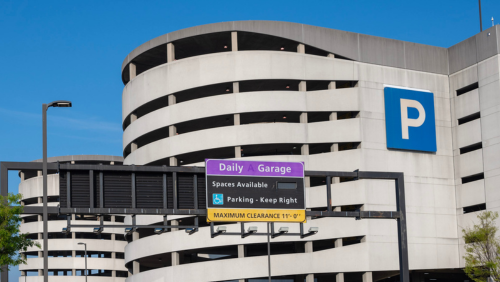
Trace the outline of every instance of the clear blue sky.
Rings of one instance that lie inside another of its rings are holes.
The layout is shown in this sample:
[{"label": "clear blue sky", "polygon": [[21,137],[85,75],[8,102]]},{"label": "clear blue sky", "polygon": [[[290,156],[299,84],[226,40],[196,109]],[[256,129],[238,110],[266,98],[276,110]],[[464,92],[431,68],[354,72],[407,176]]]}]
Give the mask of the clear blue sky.
[{"label": "clear blue sky", "polygon": [[[44,1],[0,0],[0,133],[0,161],[30,161],[42,157],[41,105],[54,100],[63,99],[72,100],[74,107],[70,109],[50,109],[48,115],[48,156],[79,154],[100,154],[121,155],[121,95],[123,87],[120,75],[121,64],[126,55],[139,45],[153,38],[172,31],[197,25],[231,20],[271,20],[295,22],[415,42],[445,47],[453,45],[479,32],[478,0],[362,1],[340,1],[336,0],[320,1],[101,1]],[[483,0],[483,27],[490,27],[492,15],[500,22],[500,0]],[[12,172],[10,185],[11,191],[17,191],[18,178]],[[10,281],[17,281],[18,272],[13,272]]]}]

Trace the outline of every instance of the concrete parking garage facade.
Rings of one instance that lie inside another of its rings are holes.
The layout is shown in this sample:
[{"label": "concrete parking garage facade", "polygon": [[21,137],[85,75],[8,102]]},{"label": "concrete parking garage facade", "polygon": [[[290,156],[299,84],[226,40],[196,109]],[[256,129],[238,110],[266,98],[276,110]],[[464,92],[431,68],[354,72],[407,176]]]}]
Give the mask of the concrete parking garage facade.
[{"label": "concrete parking garage facade", "polygon": [[[203,165],[204,158],[224,158],[290,161],[304,161],[307,170],[368,171],[402,171],[405,175],[410,270],[413,282],[431,279],[451,279],[442,281],[463,281],[463,244],[461,228],[470,226],[480,210],[498,210],[500,195],[497,191],[500,172],[500,140],[499,27],[495,26],[449,48],[443,48],[288,22],[258,21],[244,21],[210,24],[173,32],[144,43],[129,54],[122,64],[123,94],[123,140],[124,164],[147,165]],[[398,269],[396,222],[323,218],[306,223],[319,227],[320,232],[306,241],[290,237],[273,239],[275,251],[271,257],[273,277],[295,281],[390,281]],[[126,246],[125,260],[133,275],[126,281],[249,281],[267,276],[265,251],[259,249],[266,238],[227,237],[210,239],[208,228],[202,227],[199,232],[191,236],[175,231],[156,236],[138,235]],[[438,149],[434,153],[387,149],[384,90],[387,85],[429,91],[434,95],[436,141]],[[371,180],[333,179],[332,191],[333,205],[336,209],[395,210],[394,188],[390,182]],[[316,210],[324,209],[325,184],[315,179],[307,179],[307,207]],[[161,222],[162,218],[152,216],[137,220],[150,224]]]}]

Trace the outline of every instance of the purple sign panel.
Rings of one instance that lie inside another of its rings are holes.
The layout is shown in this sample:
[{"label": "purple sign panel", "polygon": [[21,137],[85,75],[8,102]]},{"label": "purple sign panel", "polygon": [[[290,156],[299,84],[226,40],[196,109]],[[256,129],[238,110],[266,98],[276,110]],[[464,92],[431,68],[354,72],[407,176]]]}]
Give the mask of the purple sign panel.
[{"label": "purple sign panel", "polygon": [[246,176],[279,177],[304,177],[304,164],[301,162],[282,162],[260,161],[223,160],[213,159],[206,159],[206,175]]}]

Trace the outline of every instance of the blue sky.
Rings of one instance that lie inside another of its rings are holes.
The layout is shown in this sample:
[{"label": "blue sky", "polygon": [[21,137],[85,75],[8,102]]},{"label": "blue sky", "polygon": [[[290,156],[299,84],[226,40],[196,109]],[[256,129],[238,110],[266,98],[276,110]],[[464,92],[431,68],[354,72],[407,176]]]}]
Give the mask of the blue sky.
[{"label": "blue sky", "polygon": [[[121,64],[126,55],[139,45],[153,38],[172,31],[192,26],[224,21],[241,20],[272,20],[296,22],[445,47],[455,44],[479,32],[478,0],[366,1],[292,1],[91,1],[44,1],[0,0],[0,132],[4,135],[0,139],[0,161],[30,161],[42,157],[41,104],[61,99],[72,100],[74,108],[51,108],[48,114],[48,156],[79,154],[100,154],[121,155],[121,95],[123,87],[120,75]],[[483,0],[483,28],[490,27],[492,15],[500,23],[500,0]],[[17,191],[18,180],[12,172],[10,186],[11,191]],[[11,275],[10,281],[17,281],[16,272]]]}]

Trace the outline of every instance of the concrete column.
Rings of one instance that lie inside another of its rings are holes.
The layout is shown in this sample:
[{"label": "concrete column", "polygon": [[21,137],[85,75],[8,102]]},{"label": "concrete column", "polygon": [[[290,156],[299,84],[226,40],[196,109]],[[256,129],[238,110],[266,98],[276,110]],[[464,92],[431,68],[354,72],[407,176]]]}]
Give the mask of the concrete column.
[{"label": "concrete column", "polygon": [[[309,241],[305,243],[305,253],[312,253],[313,251],[313,242],[311,241]],[[314,282],[314,274],[307,274],[306,277],[306,282]]]},{"label": "concrete column", "polygon": [[132,142],[131,145],[131,152],[133,152],[138,149],[138,147],[137,143]]},{"label": "concrete column", "polygon": [[336,281],[337,282],[344,282],[344,273],[338,273],[335,275]]},{"label": "concrete column", "polygon": [[72,257],[75,258],[76,256],[76,250],[72,250]]},{"label": "concrete column", "polygon": [[300,53],[306,54],[305,53],[305,45],[303,44],[298,44],[297,48],[297,52]]},{"label": "concrete column", "polygon": [[240,125],[240,114],[234,114],[234,125]]},{"label": "concrete column", "polygon": [[74,164],[75,164],[75,161],[72,161],[69,163]]},{"label": "concrete column", "polygon": [[20,174],[21,182],[25,180],[25,176],[24,172],[20,172]]},{"label": "concrete column", "polygon": [[168,43],[167,46],[167,62],[173,62],[175,59],[175,47],[173,43]]},{"label": "concrete column", "polygon": [[116,270],[112,270],[111,273],[111,277],[116,277]]},{"label": "concrete column", "polygon": [[239,82],[233,82],[233,93],[239,93]]},{"label": "concrete column", "polygon": [[241,146],[236,146],[235,149],[235,158],[240,158],[242,157]]},{"label": "concrete column", "polygon": [[365,272],[362,276],[362,281],[365,282],[373,282],[372,272]]},{"label": "concrete column", "polygon": [[180,265],[180,259],[179,252],[172,252],[171,255],[172,266],[175,266]]},{"label": "concrete column", "polygon": [[[171,255],[172,266],[175,266],[180,264],[180,256],[179,252],[172,252]],[[176,226],[179,225],[179,224],[178,220],[171,220],[171,224],[172,226]],[[177,231],[178,231],[178,228],[172,228],[171,230],[172,232]]]},{"label": "concrete column", "polygon": [[237,32],[231,32],[231,39],[232,51],[238,51],[238,47]]},{"label": "concrete column", "polygon": [[[331,145],[331,152],[337,152],[339,151],[339,147],[338,143]],[[332,121],[337,120],[337,112],[332,112],[330,115],[329,120]],[[338,177],[332,177],[332,184],[339,183],[340,183],[340,178]],[[336,83],[334,82],[333,82],[331,83]]]},{"label": "concrete column", "polygon": [[37,171],[37,176],[42,176],[42,171]]},{"label": "concrete column", "polygon": [[170,157],[169,160],[169,165],[172,166],[177,166],[178,164],[177,158],[175,157]]},{"label": "concrete column", "polygon": [[244,258],[245,256],[245,246],[243,245],[238,245],[238,258]]},{"label": "concrete column", "polygon": [[330,58],[335,58],[335,55],[331,53],[330,53],[326,56]]},{"label": "concrete column", "polygon": [[43,276],[43,271],[44,270],[40,269],[38,271],[38,276]]},{"label": "concrete column", "polygon": [[[177,135],[176,125],[172,125],[170,126],[169,127],[169,137],[172,137]],[[169,95],[168,98],[168,105],[171,106],[176,104],[176,96],[174,95]],[[172,159],[170,162],[172,163]],[[173,165],[171,164],[170,164],[171,166]],[[177,165],[176,163],[175,166]]]},{"label": "concrete column", "polygon": [[336,89],[336,82],[335,81],[331,81],[328,86],[328,89]]},{"label": "concrete column", "polygon": [[113,161],[109,163],[111,164],[109,165],[114,165],[114,161]]},{"label": "concrete column", "polygon": [[307,91],[306,85],[306,81],[301,81],[299,84],[299,91],[303,91],[303,92]]},{"label": "concrete column", "polygon": [[[178,220],[171,220],[171,225],[174,226],[178,226],[179,224]],[[176,228],[171,228],[172,233],[173,231],[177,231],[180,229]]]},{"label": "concrete column", "polygon": [[[133,261],[133,274],[135,275],[139,273],[140,273],[140,263],[137,261]],[[139,233],[137,232],[133,232],[132,235],[132,240],[135,241],[139,240]]]},{"label": "concrete column", "polygon": [[168,106],[171,106],[176,104],[176,96],[174,95],[169,95],[168,98]]},{"label": "concrete column", "polygon": [[76,269],[72,269],[72,276],[76,276]]},{"label": "concrete column", "polygon": [[136,65],[134,63],[130,63],[129,66],[129,73],[130,81],[136,77],[137,73],[136,69]]},{"label": "concrete column", "polygon": [[130,123],[132,123],[137,120],[137,115],[133,113],[130,115]]}]

